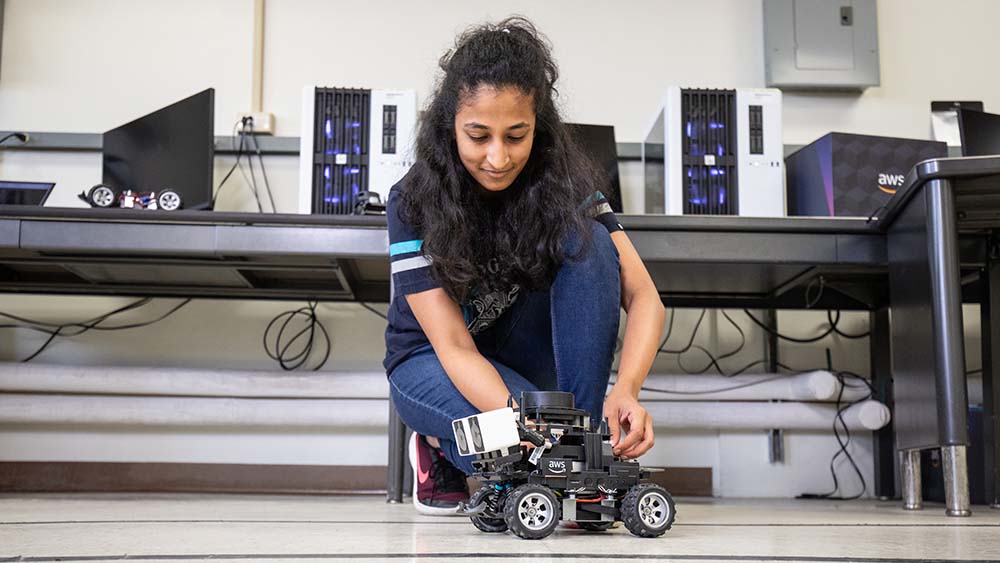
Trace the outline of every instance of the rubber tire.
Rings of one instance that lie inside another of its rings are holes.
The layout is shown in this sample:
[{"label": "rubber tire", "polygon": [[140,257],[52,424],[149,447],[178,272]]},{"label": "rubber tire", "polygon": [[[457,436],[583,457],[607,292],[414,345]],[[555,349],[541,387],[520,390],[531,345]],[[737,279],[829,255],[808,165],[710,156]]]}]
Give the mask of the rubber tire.
[{"label": "rubber tire", "polygon": [[[183,201],[179,193],[174,190],[170,189],[165,189],[158,192],[156,198],[157,206],[158,210],[173,211],[183,208]],[[176,197],[177,205],[175,208],[167,209],[163,206],[162,201],[163,203],[164,194],[170,194]]]},{"label": "rubber tire", "polygon": [[576,522],[580,527],[580,528],[590,532],[603,532],[608,530],[612,528],[615,522],[584,522],[578,521]]},{"label": "rubber tire", "polygon": [[[516,535],[524,539],[541,539],[550,535],[558,526],[561,516],[561,504],[553,491],[545,486],[531,484],[523,484],[512,490],[504,503],[504,516],[508,529]],[[518,507],[522,499],[527,495],[536,493],[545,496],[552,506],[553,511],[552,518],[543,528],[536,530],[529,529],[521,521],[518,515]]]},{"label": "rubber tire", "polygon": [[[119,195],[115,189],[103,184],[98,184],[89,189],[87,196],[87,201],[92,207],[99,208],[111,208],[119,198]],[[96,202],[94,198],[95,194],[98,190],[106,190],[110,191],[112,195],[111,200],[107,205],[101,205]]]},{"label": "rubber tire", "polygon": [[[507,531],[508,527],[503,517],[503,506],[501,505],[499,511],[500,517],[494,518],[477,515],[471,516],[470,518],[474,526],[481,531],[489,533],[499,533]],[[479,489],[470,497],[469,506],[473,507],[477,506],[482,502],[488,502],[489,497],[495,495],[501,495],[501,504],[504,501],[503,497],[506,496],[503,492],[498,493],[492,486],[484,486]]]},{"label": "rubber tire", "polygon": [[[670,529],[676,516],[676,507],[671,495],[661,486],[650,483],[646,483],[633,486],[624,497],[621,507],[621,518],[627,528],[633,535],[641,537],[658,537]],[[642,518],[638,508],[643,497],[653,492],[658,493],[666,500],[670,510],[670,515],[666,522],[657,528],[650,527]]]}]

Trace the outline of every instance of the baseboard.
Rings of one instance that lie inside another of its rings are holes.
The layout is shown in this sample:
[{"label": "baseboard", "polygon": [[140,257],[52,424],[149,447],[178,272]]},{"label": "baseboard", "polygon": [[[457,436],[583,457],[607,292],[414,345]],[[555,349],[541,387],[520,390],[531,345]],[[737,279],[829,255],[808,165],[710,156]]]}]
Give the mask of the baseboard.
[{"label": "baseboard", "polygon": [[[0,492],[174,492],[314,494],[385,493],[387,470],[385,466],[252,465],[246,464],[72,462],[0,462]],[[650,480],[663,486],[676,496],[712,496],[712,468],[671,468],[665,471],[653,473]]]},{"label": "baseboard", "polygon": [[202,492],[235,493],[367,493],[385,492],[387,469],[383,466],[254,465],[248,464],[154,463],[74,462],[0,462],[0,491],[7,492]]}]

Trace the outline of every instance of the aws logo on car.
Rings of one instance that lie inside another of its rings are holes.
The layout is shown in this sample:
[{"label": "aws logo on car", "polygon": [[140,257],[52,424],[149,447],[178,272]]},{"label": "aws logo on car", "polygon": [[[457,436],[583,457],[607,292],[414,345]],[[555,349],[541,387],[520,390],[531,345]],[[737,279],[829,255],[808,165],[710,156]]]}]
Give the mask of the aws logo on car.
[{"label": "aws logo on car", "polygon": [[547,466],[547,472],[554,474],[561,474],[566,472],[567,468],[566,461],[564,460],[549,460]]},{"label": "aws logo on car", "polygon": [[877,182],[879,190],[891,195],[896,193],[899,187],[903,186],[905,179],[905,175],[901,174],[897,174],[879,173]]}]

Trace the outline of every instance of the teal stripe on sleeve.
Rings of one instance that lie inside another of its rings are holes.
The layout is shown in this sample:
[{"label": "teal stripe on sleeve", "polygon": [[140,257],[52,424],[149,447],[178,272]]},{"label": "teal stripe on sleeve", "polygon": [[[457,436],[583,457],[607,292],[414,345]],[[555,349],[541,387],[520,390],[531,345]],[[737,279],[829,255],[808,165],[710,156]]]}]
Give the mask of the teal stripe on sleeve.
[{"label": "teal stripe on sleeve", "polygon": [[419,251],[422,247],[422,240],[412,240],[408,241],[400,242],[389,245],[390,256],[392,256]]}]

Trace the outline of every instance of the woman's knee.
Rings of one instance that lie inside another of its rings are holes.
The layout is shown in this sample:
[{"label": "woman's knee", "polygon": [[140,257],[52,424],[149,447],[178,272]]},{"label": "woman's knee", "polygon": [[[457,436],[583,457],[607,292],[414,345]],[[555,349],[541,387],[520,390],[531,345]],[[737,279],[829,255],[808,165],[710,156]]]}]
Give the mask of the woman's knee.
[{"label": "woman's knee", "polygon": [[389,379],[390,389],[390,397],[400,417],[407,426],[420,434],[445,438],[451,436],[451,422],[455,419],[473,415],[479,412],[455,387],[434,354],[430,353],[421,357],[412,357],[396,367]]},{"label": "woman's knee", "polygon": [[618,250],[612,238],[611,234],[603,224],[595,220],[587,220],[587,233],[574,233],[568,237],[566,248],[568,257],[578,262],[594,262],[618,264],[620,259]]}]

